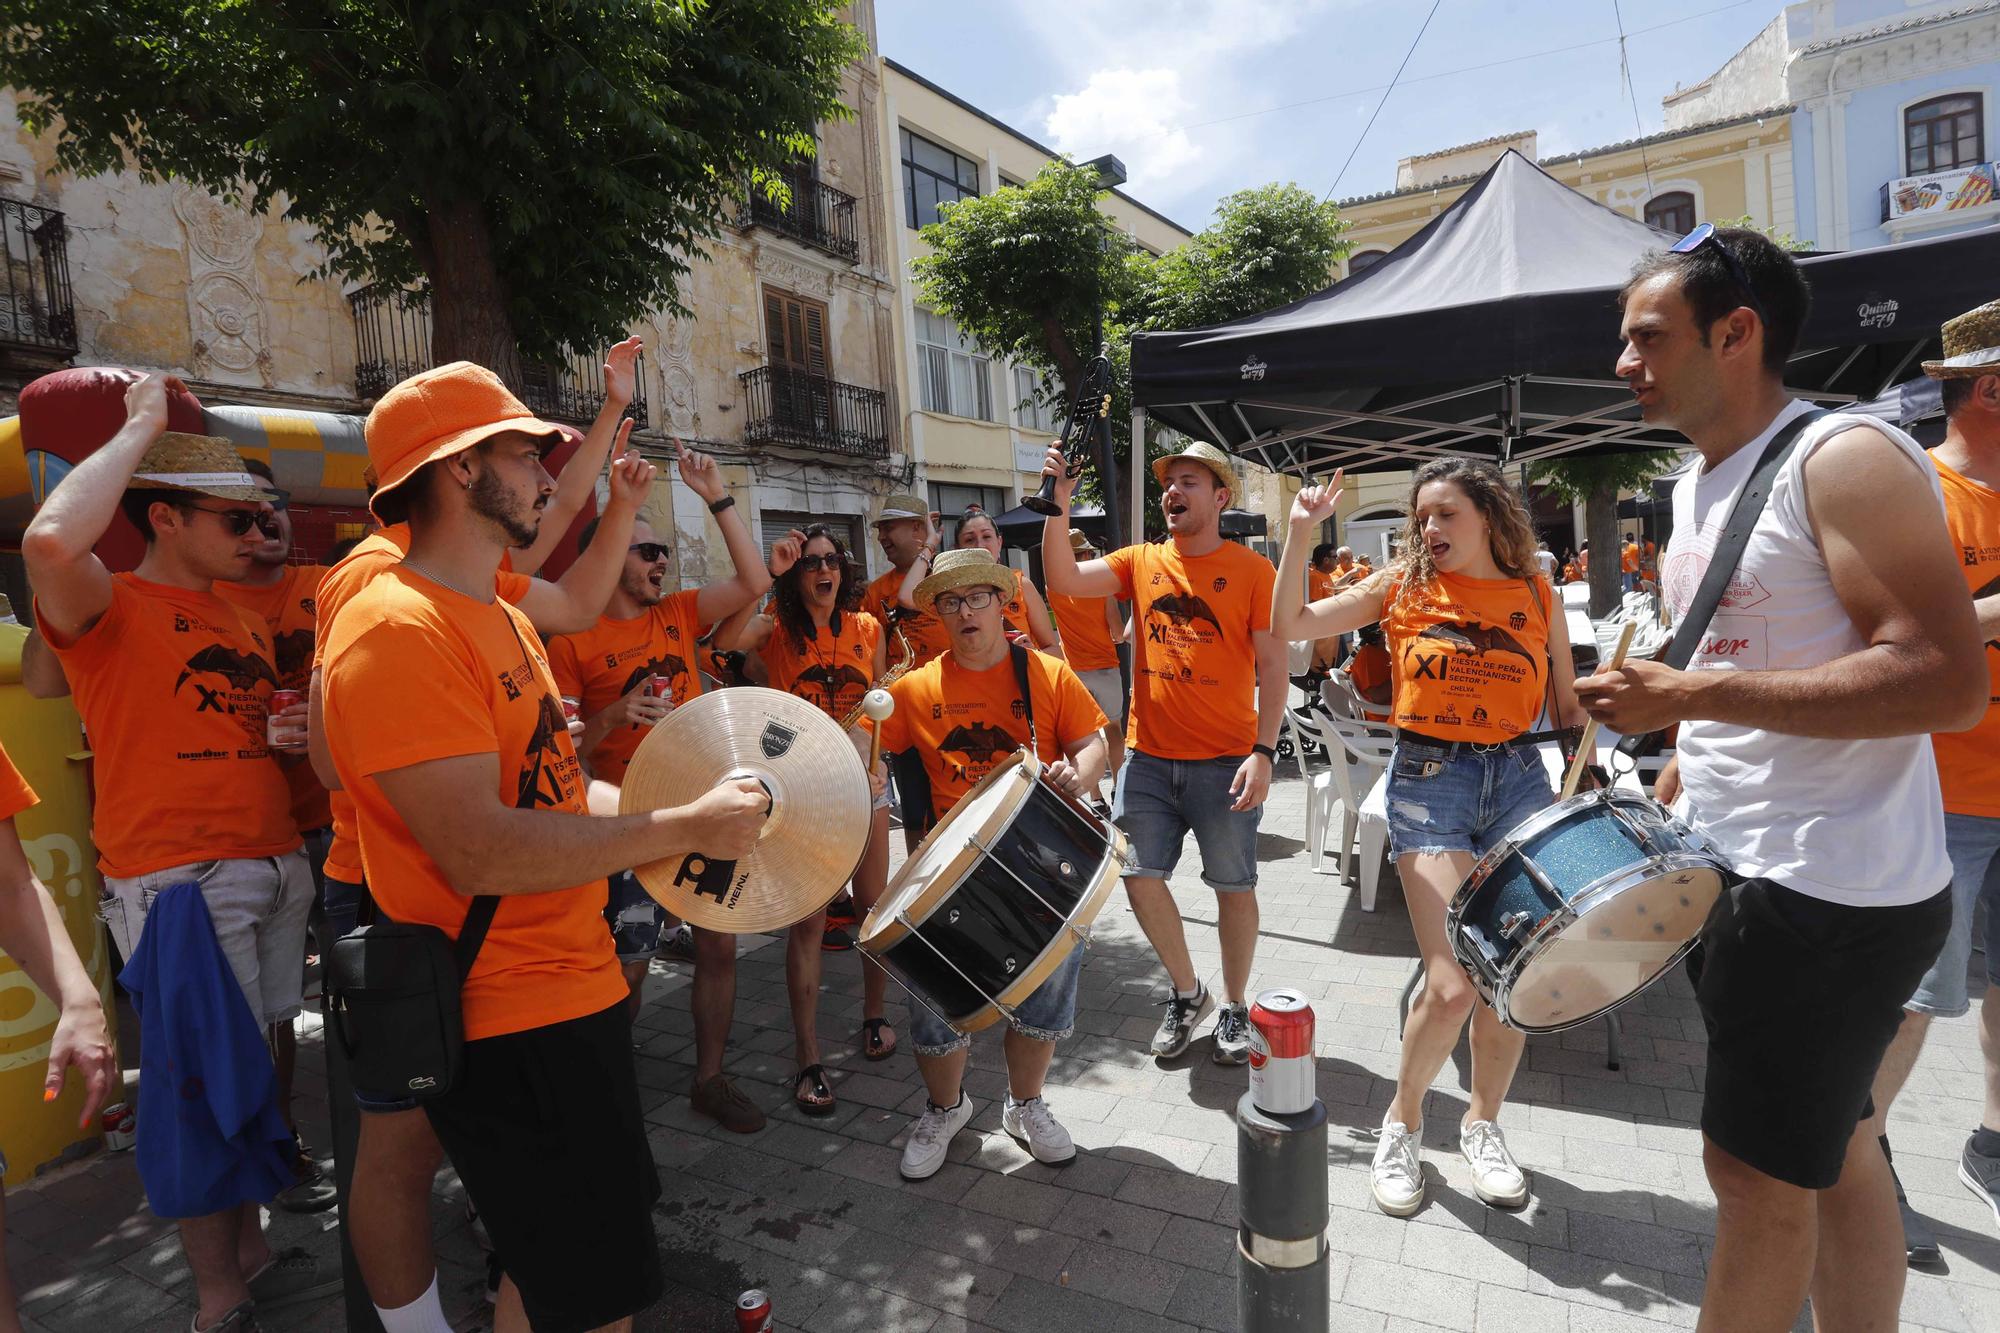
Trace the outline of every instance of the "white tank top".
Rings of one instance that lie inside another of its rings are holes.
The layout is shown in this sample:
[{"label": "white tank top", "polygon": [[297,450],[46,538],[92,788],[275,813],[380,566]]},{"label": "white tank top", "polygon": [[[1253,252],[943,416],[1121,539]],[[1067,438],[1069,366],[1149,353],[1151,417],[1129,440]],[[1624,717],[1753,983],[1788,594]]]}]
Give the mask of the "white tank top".
[{"label": "white tank top", "polygon": [[[1815,898],[1856,906],[1894,906],[1926,900],[1950,882],[1939,783],[1928,735],[1856,740],[1808,738],[1707,720],[1681,723],[1677,747],[1684,793],[1679,810],[1745,876],[1765,877]],[[1866,647],[1837,597],[1807,516],[1804,462],[1825,439],[1858,424],[1878,429],[1911,457],[1938,498],[1940,528],[1943,523],[1942,489],[1920,446],[1905,433],[1876,419],[1833,413],[1808,426],[1778,476],[1719,607],[1690,663],[1690,669],[1782,671],[1812,668]],[[1680,478],[1673,495],[1674,530],[1663,567],[1664,592],[1678,622],[1693,599],[1734,503],[1772,435],[1810,406],[1794,400],[1761,435],[1714,468],[1699,467]]]}]

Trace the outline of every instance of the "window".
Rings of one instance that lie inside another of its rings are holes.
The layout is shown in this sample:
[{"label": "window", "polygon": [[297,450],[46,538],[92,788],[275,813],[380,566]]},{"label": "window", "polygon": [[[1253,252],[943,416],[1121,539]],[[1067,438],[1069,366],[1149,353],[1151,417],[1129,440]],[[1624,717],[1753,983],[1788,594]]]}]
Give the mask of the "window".
[{"label": "window", "polygon": [[1040,377],[1030,368],[1017,366],[1013,370],[1016,423],[1021,430],[1052,436],[1061,426],[1063,409],[1055,403],[1044,401]]},{"label": "window", "polygon": [[1004,188],[1022,188],[1023,182],[1013,178],[1003,172],[998,175],[1000,185]]},{"label": "window", "polygon": [[824,303],[767,286],[764,291],[767,361],[822,376],[829,372],[826,341],[827,309]]},{"label": "window", "polygon": [[821,514],[808,514],[803,512],[766,509],[761,512],[761,533],[764,558],[768,564],[773,544],[795,529],[802,530],[815,523],[826,525],[838,535],[847,547],[850,556],[865,570],[869,553],[860,543],[858,526],[853,516]]},{"label": "window", "polygon": [[990,360],[956,329],[951,321],[918,307],[915,314],[920,376],[920,407],[926,411],[995,422],[989,374]]},{"label": "window", "polygon": [[979,195],[979,169],[976,163],[903,128],[900,132],[906,204],[906,225],[914,229],[939,221],[939,206]]},{"label": "window", "polygon": [[1911,107],[1905,112],[1906,174],[1911,176],[1975,165],[1986,161],[1983,137],[1983,99],[1980,94],[1967,93],[1932,99]]},{"label": "window", "polygon": [[944,483],[929,483],[928,490],[931,507],[941,515],[942,542],[941,549],[953,549],[956,545],[958,529],[966,515],[968,506],[976,506],[990,517],[996,518],[1011,507],[1007,493],[1000,488]]},{"label": "window", "polygon": [[1359,274],[1374,266],[1387,256],[1388,251],[1378,250],[1367,250],[1354,253],[1349,256],[1349,276]]},{"label": "window", "polygon": [[1682,237],[1695,228],[1695,203],[1691,192],[1677,191],[1657,196],[1647,203],[1644,210],[1644,219],[1648,226]]}]

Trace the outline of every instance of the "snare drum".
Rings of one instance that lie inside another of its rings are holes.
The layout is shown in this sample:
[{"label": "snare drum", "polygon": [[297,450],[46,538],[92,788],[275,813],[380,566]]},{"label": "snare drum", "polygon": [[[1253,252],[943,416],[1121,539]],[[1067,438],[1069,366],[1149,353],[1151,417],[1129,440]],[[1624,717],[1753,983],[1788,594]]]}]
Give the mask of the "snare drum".
[{"label": "snare drum", "polygon": [[858,946],[955,1031],[971,1034],[1014,1012],[1089,934],[1088,929],[1126,867],[1127,843],[1118,829],[1072,802],[1041,778],[1041,764],[1024,748],[974,786],[911,854],[863,924]]},{"label": "snare drum", "polygon": [[1578,794],[1526,819],[1480,860],[1455,895],[1445,922],[1454,956],[1504,1024],[1526,1032],[1554,1032],[1584,1023],[1636,995],[1668,972],[1690,949],[1729,877],[1728,865],[1701,838],[1654,801],[1638,793],[1613,789]]}]

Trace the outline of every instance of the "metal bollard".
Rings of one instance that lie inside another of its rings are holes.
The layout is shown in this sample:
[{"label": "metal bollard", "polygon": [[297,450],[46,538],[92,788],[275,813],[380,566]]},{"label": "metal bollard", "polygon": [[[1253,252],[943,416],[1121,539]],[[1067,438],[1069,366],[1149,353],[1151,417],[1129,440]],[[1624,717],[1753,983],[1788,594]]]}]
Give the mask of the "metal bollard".
[{"label": "metal bollard", "polygon": [[1311,1010],[1296,991],[1268,991],[1259,995],[1252,1011],[1252,1081],[1237,1107],[1239,1204],[1239,1324],[1244,1333],[1327,1333],[1330,1321],[1326,1229],[1328,1224],[1326,1111],[1316,1095],[1303,1110],[1264,1110],[1255,1098],[1285,1099],[1285,1082],[1256,1076],[1275,1057],[1283,1061],[1288,1037],[1295,1044],[1303,1010],[1306,1059],[1310,1060]]}]

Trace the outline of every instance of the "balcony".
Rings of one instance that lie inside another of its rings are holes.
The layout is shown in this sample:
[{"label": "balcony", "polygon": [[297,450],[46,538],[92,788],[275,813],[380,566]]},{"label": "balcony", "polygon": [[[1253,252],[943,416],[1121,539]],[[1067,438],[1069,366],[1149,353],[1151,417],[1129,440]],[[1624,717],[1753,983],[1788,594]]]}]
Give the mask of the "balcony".
[{"label": "balcony", "polygon": [[861,458],[885,458],[889,452],[887,395],[882,391],[847,384],[791,366],[768,365],[740,373],[748,410],[743,442],[752,445],[776,445]]},{"label": "balcony", "polygon": [[778,204],[753,187],[738,214],[741,225],[762,225],[851,263],[858,261],[859,252],[855,198],[818,180],[808,164],[784,173],[791,197],[789,204]]},{"label": "balcony", "polygon": [[4,232],[6,267],[4,285],[0,285],[0,347],[40,353],[67,360],[80,350],[67,255],[65,217],[58,211],[14,200],[0,199],[0,232]]},{"label": "balcony", "polygon": [[[356,336],[356,396],[365,399],[378,397],[394,384],[435,364],[431,349],[431,324],[425,294],[371,284],[349,295]],[[496,369],[529,409],[545,419],[586,427],[594,420],[603,403],[602,352],[589,355],[575,354],[554,362],[520,361]],[[650,424],[643,361],[641,357],[634,399],[625,412],[640,429]]]}]

